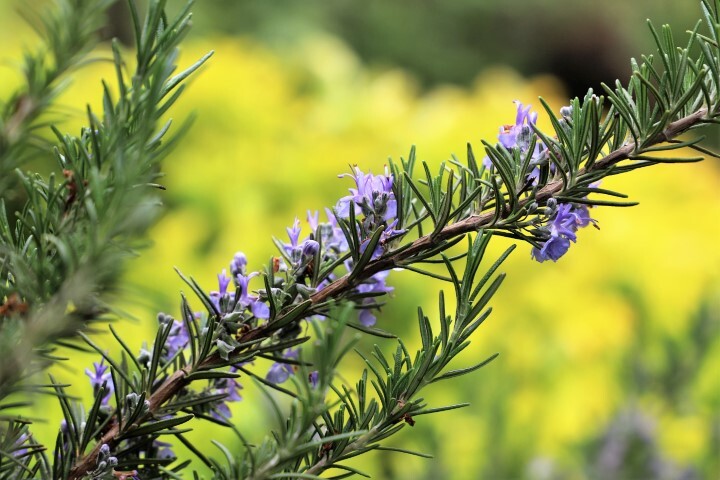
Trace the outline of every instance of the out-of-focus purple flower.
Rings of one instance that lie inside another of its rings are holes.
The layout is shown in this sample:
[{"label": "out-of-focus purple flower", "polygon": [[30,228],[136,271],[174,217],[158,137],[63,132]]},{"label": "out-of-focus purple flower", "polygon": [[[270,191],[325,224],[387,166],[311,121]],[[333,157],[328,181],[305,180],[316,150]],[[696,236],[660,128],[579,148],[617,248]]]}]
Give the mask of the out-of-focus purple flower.
[{"label": "out-of-focus purple flower", "polygon": [[26,445],[30,439],[30,435],[27,433],[22,433],[17,439],[14,444],[13,450],[11,450],[14,457],[21,457],[25,455],[29,450]]},{"label": "out-of-focus purple flower", "polygon": [[704,478],[694,467],[680,465],[664,455],[658,444],[658,437],[655,420],[641,411],[634,409],[619,412],[599,439],[599,443],[594,453],[595,460],[587,463],[592,466],[593,478],[603,479],[638,478],[693,480]]},{"label": "out-of-focus purple flower", "polygon": [[105,394],[101,401],[101,405],[108,405],[111,393],[114,391],[114,386],[111,373],[109,369],[109,366],[104,364],[104,359],[100,362],[93,362],[93,369],[86,368],[85,373],[90,379],[91,386],[96,394],[105,383]]},{"label": "out-of-focus purple flower", "polygon": [[369,308],[361,310],[359,314],[358,319],[361,324],[366,327],[370,327],[374,326],[377,320],[376,316],[372,312]]},{"label": "out-of-focus purple flower", "polygon": [[232,414],[228,404],[222,401],[217,403],[213,407],[213,409],[210,413],[211,416],[219,420],[225,420],[231,418]]},{"label": "out-of-focus purple flower", "polygon": [[[382,271],[372,276],[356,287],[356,291],[361,294],[384,294],[393,291],[393,287],[386,285],[385,281],[390,271]],[[361,304],[361,310],[358,319],[361,324],[367,327],[375,325],[376,321],[376,317],[372,312],[373,309],[377,308],[372,298],[365,298]]]},{"label": "out-of-focus purple flower", "polygon": [[553,217],[547,228],[550,235],[540,248],[534,247],[531,252],[531,257],[541,263],[547,260],[557,261],[561,257],[567,252],[570,246],[570,241],[575,242],[577,238],[576,233],[577,229],[596,222],[590,217],[587,205],[566,203],[558,205]]},{"label": "out-of-focus purple flower", "polygon": [[157,449],[157,458],[165,459],[174,458],[176,457],[172,449],[172,444],[160,440],[156,438],[153,442],[153,447]]},{"label": "out-of-focus purple flower", "polygon": [[[223,399],[217,402],[213,407],[213,411],[211,415],[219,419],[226,419],[232,416],[228,403],[241,401],[242,397],[239,392],[243,387],[235,378],[230,377],[216,380],[214,386],[215,384],[214,394],[222,394],[226,395]],[[238,369],[234,366],[232,366],[229,371],[232,373],[237,372]]]},{"label": "out-of-focus purple flower", "polygon": [[313,388],[317,388],[319,383],[319,372],[316,370],[309,373],[308,378],[310,384]]},{"label": "out-of-focus purple flower", "polygon": [[365,280],[355,288],[360,293],[388,293],[393,291],[393,287],[386,285],[386,279],[389,274],[389,271],[382,271],[377,273]]},{"label": "out-of-focus purple flower", "polygon": [[307,212],[307,222],[313,234],[318,229],[319,223],[319,212],[317,211],[311,212],[309,209]]},{"label": "out-of-focus purple flower", "polygon": [[[267,381],[278,384],[285,382],[289,377],[295,373],[294,365],[288,363],[276,362],[270,368],[266,377]],[[290,359],[297,360],[299,353],[299,349],[289,349],[284,352],[283,357]]]},{"label": "out-of-focus purple flower", "polygon": [[301,230],[298,219],[296,216],[292,227],[287,227],[286,230],[291,243],[288,245],[286,245],[286,248],[291,247],[289,248],[297,247]]},{"label": "out-of-focus purple flower", "polygon": [[325,208],[328,223],[323,225],[321,231],[321,241],[326,250],[333,250],[337,252],[344,252],[348,250],[349,246],[341,228],[340,227],[334,214],[331,209]]},{"label": "out-of-focus purple flower", "polygon": [[239,274],[245,274],[245,271],[247,263],[247,258],[243,252],[236,252],[232,261],[230,265],[231,274],[234,278]]},{"label": "out-of-focus purple flower", "polygon": [[167,358],[171,358],[175,356],[176,353],[184,349],[189,344],[189,336],[184,322],[178,321],[170,316],[163,313],[158,314],[158,322],[165,325],[171,323],[170,331],[165,344]]},{"label": "out-of-focus purple flower", "polygon": [[[230,377],[230,378],[221,379],[219,385],[220,387],[227,396],[225,400],[234,402],[243,400],[239,392],[243,388],[241,384],[234,378]],[[234,373],[238,371],[238,370],[235,366],[231,366],[229,372]]]}]

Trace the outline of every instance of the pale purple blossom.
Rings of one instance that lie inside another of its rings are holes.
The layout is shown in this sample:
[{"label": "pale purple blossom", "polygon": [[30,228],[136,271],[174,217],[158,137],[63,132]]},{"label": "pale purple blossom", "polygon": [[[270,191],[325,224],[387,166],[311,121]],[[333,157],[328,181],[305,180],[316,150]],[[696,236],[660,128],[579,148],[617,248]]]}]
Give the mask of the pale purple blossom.
[{"label": "pale purple blossom", "polygon": [[157,450],[156,454],[157,458],[166,459],[175,458],[176,456],[172,449],[172,444],[160,440],[156,438],[153,442],[153,447]]},{"label": "pale purple blossom", "polygon": [[[290,242],[289,244],[284,244],[284,248],[294,268],[300,268],[305,266],[310,263],[320,248],[318,242],[309,237],[300,242],[300,236],[301,230],[298,218],[296,217],[292,227],[286,228]],[[312,234],[316,233],[314,228]]]},{"label": "pale purple blossom", "polygon": [[[266,377],[267,381],[278,384],[285,382],[289,377],[295,374],[295,369],[293,364],[281,362],[275,362],[270,368]],[[288,359],[297,360],[299,353],[299,349],[289,349],[284,352],[283,357]]]},{"label": "pale purple blossom", "polygon": [[[531,106],[526,107],[520,102],[516,100],[515,103],[517,107],[516,119],[514,124],[505,125],[499,128],[498,143],[508,150],[516,149],[520,151],[522,157],[526,156],[530,149],[533,137],[533,127],[537,120],[537,112],[530,112]],[[527,177],[532,184],[536,185],[539,179],[540,169],[539,165],[547,156],[547,147],[539,140],[535,142],[529,165],[533,167]],[[493,165],[489,156],[485,156],[483,160],[483,165],[488,169]]]},{"label": "pale purple blossom", "polygon": [[239,299],[236,299],[242,306],[249,309],[256,318],[261,319],[265,319],[269,318],[270,312],[268,305],[263,302],[257,297],[249,294],[249,286],[248,286],[250,279],[260,274],[254,272],[246,276],[241,274],[235,275],[235,281],[240,290],[240,295]]},{"label": "pale purple blossom", "polygon": [[164,325],[171,323],[170,331],[165,344],[166,358],[173,358],[179,351],[184,350],[189,343],[189,335],[184,322],[178,321],[166,314],[160,313],[158,316],[158,321]]},{"label": "pale purple blossom", "polygon": [[105,406],[109,404],[110,395],[114,390],[114,386],[109,366],[104,364],[104,359],[100,362],[93,362],[93,369],[87,368],[85,370],[85,374],[89,377],[91,386],[95,394],[96,394],[103,385],[105,386],[105,393],[101,400],[101,404]]},{"label": "pale purple blossom", "polygon": [[397,216],[397,204],[392,190],[393,184],[393,178],[386,166],[384,175],[374,175],[370,173],[365,174],[355,165],[353,174],[343,174],[338,177],[349,176],[354,180],[357,188],[349,188],[351,195],[340,198],[336,206],[337,215],[343,218],[349,217],[351,205],[356,215],[362,213],[368,216],[373,216],[375,220],[382,220],[389,221]]},{"label": "pale purple blossom", "polygon": [[247,265],[247,258],[243,252],[236,252],[230,265],[230,270],[233,277],[237,276],[239,274],[245,274],[245,270]]},{"label": "pale purple blossom", "polygon": [[[390,271],[382,271],[372,276],[356,287],[356,291],[361,294],[385,294],[393,291],[393,287],[386,285],[385,281]],[[360,313],[358,319],[363,326],[370,327],[376,324],[376,317],[372,310],[379,309],[371,296],[362,300]]]},{"label": "pale purple blossom", "polygon": [[[232,415],[229,405],[230,402],[238,402],[242,400],[242,396],[240,394],[240,390],[244,387],[233,377],[229,377],[216,380],[214,384],[215,388],[213,392],[215,394],[223,394],[226,396],[213,406],[212,416],[220,420],[230,418]],[[229,372],[234,373],[239,370],[235,366],[231,366]]]},{"label": "pale purple blossom", "polygon": [[549,235],[547,239],[540,248],[534,247],[531,252],[531,257],[541,263],[547,260],[557,261],[561,257],[568,251],[571,242],[575,242],[577,238],[576,233],[577,229],[596,222],[590,216],[587,205],[566,203],[558,205],[550,223],[545,228]]},{"label": "pale purple blossom", "polygon": [[308,380],[310,384],[313,388],[317,388],[319,383],[319,372],[317,370],[310,372],[308,375]]},{"label": "pale purple blossom", "polygon": [[517,110],[515,124],[511,125],[505,125],[500,128],[500,132],[498,136],[498,140],[505,148],[509,149],[518,147],[518,139],[524,127],[536,124],[538,114],[535,112],[531,112],[531,107],[529,104],[526,108],[521,102],[517,100],[513,102],[517,105]]},{"label": "pale purple blossom", "polygon": [[217,275],[218,281],[218,290],[210,292],[210,298],[217,311],[223,313],[226,308],[226,306],[230,299],[230,295],[228,294],[227,289],[232,279],[226,274],[226,270],[224,268],[221,273]]}]

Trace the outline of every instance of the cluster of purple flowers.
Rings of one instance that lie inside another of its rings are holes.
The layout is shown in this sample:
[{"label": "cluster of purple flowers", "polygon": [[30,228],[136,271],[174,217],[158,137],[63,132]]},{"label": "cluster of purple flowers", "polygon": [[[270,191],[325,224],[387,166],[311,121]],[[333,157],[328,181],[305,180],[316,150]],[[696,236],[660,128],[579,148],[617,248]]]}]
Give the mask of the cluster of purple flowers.
[{"label": "cluster of purple flowers", "polygon": [[[576,233],[578,228],[585,227],[591,224],[596,224],[596,221],[590,217],[588,206],[581,204],[577,204],[566,203],[557,205],[549,223],[544,229],[548,232],[549,236],[540,248],[534,247],[531,252],[531,257],[541,263],[547,260],[551,260],[556,261],[568,251],[571,241],[576,242]],[[549,202],[552,208],[553,204]]]},{"label": "cluster of purple flowers", "polygon": [[[548,203],[548,214],[549,222],[539,230],[546,239],[540,247],[534,247],[531,252],[531,257],[540,262],[548,260],[556,261],[568,251],[571,243],[577,240],[576,231],[580,228],[597,222],[590,217],[588,206],[581,204],[566,203],[558,205],[552,198]],[[533,143],[533,128],[537,120],[537,113],[530,110],[531,106],[524,106],[520,101],[515,101],[517,108],[515,124],[501,126],[498,138],[498,143],[508,150],[519,150],[521,156],[527,155]],[[540,176],[540,165],[548,159],[547,147],[540,141],[536,139],[531,156],[530,165],[533,169],[527,174],[527,179],[532,185],[536,185]],[[561,125],[572,115],[572,107],[562,107],[561,112]],[[488,170],[493,164],[487,155],[482,162]],[[555,167],[551,163],[549,172],[554,173]]]},{"label": "cluster of purple flowers", "polygon": [[[528,153],[532,145],[533,131],[533,127],[536,123],[538,115],[537,112],[531,112],[531,106],[524,106],[520,101],[515,101],[517,108],[515,123],[501,126],[498,138],[498,143],[508,150],[519,150],[522,158]],[[531,181],[533,185],[538,182],[540,171],[540,164],[548,158],[547,152],[547,148],[541,141],[536,141],[533,148],[530,164],[533,167],[527,178]],[[483,164],[488,170],[493,165],[488,155],[483,158]]]},{"label": "cluster of purple flowers", "polygon": [[406,231],[395,229],[398,223],[397,216],[397,202],[394,195],[393,188],[394,179],[386,167],[383,175],[364,174],[356,165],[352,174],[343,174],[338,177],[351,177],[355,182],[356,188],[349,188],[351,194],[340,199],[335,208],[336,215],[341,218],[348,218],[350,214],[350,209],[353,208],[353,213],[359,218],[363,215],[359,227],[361,241],[360,249],[363,253],[371,236],[379,227],[384,229],[378,246],[373,254],[373,258],[377,258],[382,254],[385,243],[392,238],[404,233]]},{"label": "cluster of purple flowers", "polygon": [[[405,232],[397,229],[397,203],[393,190],[393,176],[386,170],[381,176],[363,172],[355,166],[352,173],[339,176],[354,179],[355,188],[350,188],[350,194],[340,199],[333,210],[326,209],[327,221],[320,223],[319,212],[308,212],[307,221],[312,233],[300,240],[301,227],[298,220],[287,230],[290,243],[283,244],[285,255],[289,259],[295,276],[294,281],[301,281],[306,266],[319,254],[323,262],[334,262],[348,251],[349,247],[348,241],[339,223],[339,219],[346,220],[353,214],[358,221],[358,225],[349,225],[349,228],[355,228],[361,243],[359,247],[361,252],[366,248],[372,235],[379,228],[383,229],[380,241],[371,257],[376,258],[383,253],[387,241]],[[385,284],[388,272],[380,272],[365,280],[355,287],[354,292],[361,298],[360,305],[359,322],[368,328],[376,323],[376,318],[372,311],[378,308],[373,296],[391,292],[393,288]],[[295,373],[295,369],[291,363],[277,362],[271,366],[266,378],[273,383],[282,383]],[[333,273],[311,287],[311,292],[320,291],[338,277]],[[296,349],[289,349],[282,355],[288,360],[297,360],[299,351]],[[353,261],[349,259],[342,263],[348,272],[353,270]],[[317,372],[311,372],[309,380],[314,386],[317,382]]]},{"label": "cluster of purple flowers", "polygon": [[392,188],[393,184],[393,178],[386,167],[383,175],[364,174],[356,165],[352,174],[342,174],[338,177],[350,177],[355,181],[356,187],[350,189],[350,195],[341,198],[336,205],[337,215],[342,218],[348,218],[351,207],[356,215],[364,214],[365,219],[378,225],[382,221],[391,222],[397,215],[397,205]]}]

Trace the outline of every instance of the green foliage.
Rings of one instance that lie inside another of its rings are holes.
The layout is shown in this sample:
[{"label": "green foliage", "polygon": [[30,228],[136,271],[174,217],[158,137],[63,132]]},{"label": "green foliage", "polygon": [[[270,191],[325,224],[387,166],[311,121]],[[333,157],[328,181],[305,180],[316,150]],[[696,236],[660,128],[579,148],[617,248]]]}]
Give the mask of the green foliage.
[{"label": "green foliage", "polygon": [[[163,2],[153,2],[142,24],[135,11],[138,52],[134,73],[128,74],[118,46],[113,44],[113,56],[117,77],[117,93],[104,85],[103,112],[99,117],[88,108],[88,125],[77,138],[53,128],[59,146],[46,153],[53,156],[64,178],[60,182],[54,173],[46,179],[38,174],[18,171],[2,178],[17,176],[27,196],[26,204],[14,212],[3,204],[0,216],[0,271],[4,280],[0,286],[6,309],[0,320],[0,342],[9,359],[0,368],[0,399],[26,387],[16,382],[52,360],[52,345],[76,345],[78,330],[88,330],[95,322],[107,319],[112,307],[106,303],[107,295],[116,289],[124,261],[131,256],[158,213],[155,182],[159,175],[158,164],[175,142],[166,136],[171,121],[162,119],[182,91],[182,81],[200,66],[207,57],[181,73],[174,75],[178,44],[190,26],[188,12],[169,22],[163,11]],[[52,58],[26,56],[27,70],[39,73],[28,75],[27,91],[20,94],[20,98],[30,98],[35,107],[21,119],[11,121],[14,131],[5,151],[3,166],[12,167],[21,159],[30,135],[38,126],[33,123],[54,96],[57,77],[69,69],[78,66],[89,49],[102,16],[104,2],[59,2],[59,9],[44,14],[45,36]],[[42,361],[37,363],[33,356],[42,353]]]}]

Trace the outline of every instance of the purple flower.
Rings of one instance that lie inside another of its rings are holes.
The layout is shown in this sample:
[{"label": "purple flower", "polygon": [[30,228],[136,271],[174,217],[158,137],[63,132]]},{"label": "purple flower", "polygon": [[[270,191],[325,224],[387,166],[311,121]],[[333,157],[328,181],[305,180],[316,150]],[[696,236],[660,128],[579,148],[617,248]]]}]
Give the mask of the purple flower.
[{"label": "purple flower", "polygon": [[[226,271],[224,268],[221,273],[217,275],[218,281],[218,290],[210,292],[209,296],[217,311],[221,313],[225,313],[228,301],[231,298],[227,291],[231,278],[226,275]],[[231,270],[233,267],[231,263]]]},{"label": "purple flower", "polygon": [[522,103],[516,100],[514,103],[517,105],[517,111],[515,123],[514,125],[505,125],[500,128],[500,132],[498,137],[499,141],[505,148],[509,149],[518,147],[518,137],[524,126],[534,125],[537,120],[537,112],[530,112],[531,106],[524,107]]},{"label": "purple flower", "polygon": [[160,323],[166,323],[167,321],[171,321],[172,325],[168,336],[165,345],[167,352],[167,358],[171,358],[175,356],[177,352],[182,350],[189,344],[189,335],[184,323],[176,320],[169,316],[165,316],[165,321]]},{"label": "purple flower", "polygon": [[[270,368],[266,377],[267,381],[278,384],[285,382],[291,375],[294,375],[295,371],[294,366],[288,363],[276,362]],[[288,359],[297,359],[299,354],[299,349],[289,349],[282,355]]]},{"label": "purple flower", "polygon": [[319,224],[319,212],[317,211],[312,212],[308,210],[307,213],[307,222],[311,229],[314,234],[318,228]]},{"label": "purple flower", "polygon": [[587,205],[577,205],[574,209],[568,216],[567,222],[570,223],[574,222],[577,227],[584,227],[590,224],[596,224],[597,222],[591,218],[589,213],[589,209]]},{"label": "purple flower", "polygon": [[213,410],[210,413],[211,417],[221,420],[229,419],[232,415],[231,411],[228,404],[222,401],[220,401],[213,406]]},{"label": "purple flower", "polygon": [[287,227],[286,230],[291,243],[288,245],[286,245],[286,249],[289,248],[297,247],[300,233],[301,230],[299,225],[299,221],[296,216],[292,227]]},{"label": "purple flower", "polygon": [[310,259],[315,256],[319,249],[320,248],[319,243],[313,240],[307,240],[303,242],[302,253],[302,259]]},{"label": "purple flower", "polygon": [[[232,416],[228,403],[241,401],[242,397],[239,392],[244,387],[234,378],[230,377],[228,378],[223,378],[215,381],[215,387],[214,394],[223,394],[226,396],[216,403],[213,408],[212,416],[219,419],[226,419]],[[229,371],[233,373],[239,370],[234,366],[232,366]]]},{"label": "purple flower", "polygon": [[239,274],[245,274],[245,271],[247,263],[247,259],[244,253],[240,252],[236,252],[230,266],[232,276],[235,277]]},{"label": "purple flower", "polygon": [[[393,287],[386,285],[385,281],[390,271],[382,271],[372,276],[356,287],[356,291],[361,294],[385,294],[393,291]],[[378,308],[373,298],[365,298],[360,305],[361,308],[358,319],[361,324],[367,327],[375,326],[376,320],[376,316],[372,313],[372,309]]]},{"label": "purple flower", "polygon": [[570,246],[570,241],[575,242],[577,238],[576,233],[577,229],[596,222],[590,217],[588,207],[581,204],[579,205],[566,203],[558,205],[550,224],[545,229],[549,232],[549,237],[540,248],[534,247],[531,252],[531,257],[541,263],[547,260],[557,261],[561,257],[567,252]]},{"label": "purple flower", "polygon": [[[525,107],[522,103],[516,100],[517,110],[515,124],[501,126],[498,138],[499,143],[509,150],[518,149],[524,157],[529,150],[533,137],[533,131],[532,127],[537,121],[537,112],[530,112],[530,106]],[[541,141],[536,141],[532,154],[530,163],[533,168],[528,175],[528,179],[533,185],[537,184],[540,170],[538,164],[545,159],[547,153],[547,149]],[[483,164],[487,170],[493,165],[488,155],[483,158]]]},{"label": "purple flower", "polygon": [[324,247],[328,250],[334,250],[338,252],[344,252],[348,250],[349,246],[342,230],[340,227],[334,214],[330,209],[326,208],[326,215],[328,219],[328,223],[323,225],[321,232],[321,240]]},{"label": "purple flower", "polygon": [[105,393],[101,401],[101,405],[108,405],[111,393],[114,391],[114,386],[111,373],[108,366],[104,364],[104,359],[100,362],[93,362],[93,369],[89,368],[85,369],[85,373],[90,379],[90,383],[95,393],[97,393],[102,386],[105,385]]},{"label": "purple flower", "polygon": [[393,178],[386,167],[384,175],[365,174],[355,165],[353,174],[343,174],[338,177],[349,176],[354,180],[357,188],[349,188],[351,195],[343,197],[339,200],[336,206],[337,213],[342,219],[349,216],[351,206],[353,207],[356,215],[362,214],[375,217],[375,221],[384,220],[389,221],[397,216],[397,204],[392,190]]},{"label": "purple flower", "polygon": [[249,308],[254,316],[259,319],[268,319],[270,314],[269,307],[257,297],[250,295],[248,289],[249,280],[259,274],[255,272],[247,276],[239,274],[235,278],[236,283],[240,290],[240,297],[237,301],[244,307]]},{"label": "purple flower", "polygon": [[153,442],[153,447],[158,450],[156,454],[157,458],[166,459],[175,458],[176,456],[172,449],[172,444],[160,440],[156,438]]},{"label": "purple flower", "polygon": [[310,372],[308,376],[308,380],[310,384],[313,388],[317,388],[319,383],[319,373],[316,369],[315,371]]},{"label": "purple flower", "polygon": [[[231,377],[219,380],[218,384],[223,392],[227,394],[226,401],[241,401],[242,397],[239,392],[243,387],[235,378]],[[235,366],[231,366],[229,372],[234,373],[238,371],[238,370]]]},{"label": "purple flower", "polygon": [[[286,229],[290,240],[290,244],[284,244],[284,248],[289,257],[294,268],[300,268],[306,266],[313,258],[319,249],[319,245],[317,241],[307,238],[301,242],[300,235],[301,230],[297,216],[294,221],[293,226]],[[315,217],[315,228],[318,228],[316,222],[317,215]],[[313,233],[315,233],[315,229],[313,229]]]},{"label": "purple flower", "polygon": [[231,278],[226,275],[226,271],[224,268],[221,273],[217,275],[219,288],[218,290],[221,295],[223,295],[227,293],[227,288],[230,283],[231,279]]},{"label": "purple flower", "polygon": [[570,241],[568,238],[559,236],[551,236],[542,246],[541,248],[534,247],[531,252],[531,257],[541,263],[547,260],[551,260],[556,261],[566,253],[570,246]]},{"label": "purple flower", "polygon": [[393,287],[386,285],[385,281],[390,271],[382,271],[377,273],[365,280],[355,288],[360,293],[388,293],[393,291]]},{"label": "purple flower", "polygon": [[358,319],[361,324],[366,327],[371,327],[375,325],[376,321],[376,317],[369,308],[360,311]]}]

